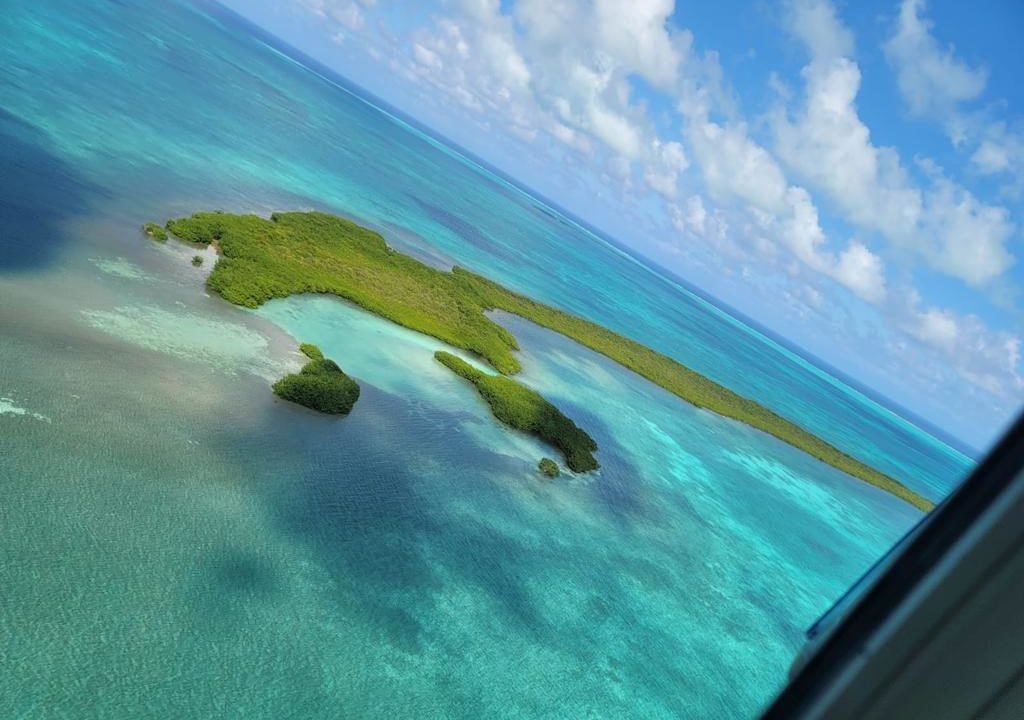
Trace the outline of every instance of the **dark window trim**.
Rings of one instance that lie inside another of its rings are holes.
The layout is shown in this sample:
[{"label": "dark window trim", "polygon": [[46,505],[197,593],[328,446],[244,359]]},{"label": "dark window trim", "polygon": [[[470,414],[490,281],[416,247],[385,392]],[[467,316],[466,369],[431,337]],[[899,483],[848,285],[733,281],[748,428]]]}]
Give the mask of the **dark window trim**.
[{"label": "dark window trim", "polygon": [[1022,415],[969,477],[932,513],[927,524],[849,611],[796,676],[787,684],[762,716],[761,720],[791,720],[802,716],[839,675],[847,664],[857,658],[866,639],[878,630],[940,560],[1011,484],[1024,467],[1024,415]]}]

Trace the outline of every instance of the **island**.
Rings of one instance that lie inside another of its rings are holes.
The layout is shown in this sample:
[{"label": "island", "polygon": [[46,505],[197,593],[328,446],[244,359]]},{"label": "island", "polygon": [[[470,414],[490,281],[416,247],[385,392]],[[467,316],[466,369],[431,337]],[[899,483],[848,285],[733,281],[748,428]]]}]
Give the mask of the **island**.
[{"label": "island", "polygon": [[559,333],[607,357],[688,402],[767,433],[844,472],[888,492],[922,510],[930,510],[934,503],[891,477],[849,455],[764,406],[730,390],[665,355],[588,320],[531,299],[465,269],[437,270],[388,246],[382,235],[343,218],[319,212],[274,213],[270,218],[214,212],[203,212],[167,222],[166,230],[183,241],[215,246],[220,256],[206,282],[209,289],[235,304],[253,309],[271,299],[304,293],[325,293],[338,296],[380,316],[474,354],[506,376],[521,369],[514,353],[519,348],[514,335],[486,315],[489,310],[502,309]]},{"label": "island", "polygon": [[545,457],[540,460],[538,464],[538,470],[544,475],[549,478],[557,478],[560,474],[559,468],[556,462],[549,458]]},{"label": "island", "polygon": [[272,386],[273,392],[282,399],[299,404],[322,413],[347,416],[360,396],[360,386],[342,371],[336,363],[324,357],[318,346],[304,343],[299,348],[309,359],[299,373],[287,375]]},{"label": "island", "polygon": [[168,234],[165,228],[157,224],[151,222],[145,224],[142,229],[145,234],[150,237],[159,242],[166,242],[168,238]]},{"label": "island", "polygon": [[558,409],[538,393],[507,377],[486,373],[474,367],[461,358],[444,351],[437,351],[434,357],[445,366],[474,385],[497,419],[507,426],[531,434],[552,445],[561,451],[570,470],[581,473],[595,470],[600,466],[592,454],[598,449],[596,442]]}]

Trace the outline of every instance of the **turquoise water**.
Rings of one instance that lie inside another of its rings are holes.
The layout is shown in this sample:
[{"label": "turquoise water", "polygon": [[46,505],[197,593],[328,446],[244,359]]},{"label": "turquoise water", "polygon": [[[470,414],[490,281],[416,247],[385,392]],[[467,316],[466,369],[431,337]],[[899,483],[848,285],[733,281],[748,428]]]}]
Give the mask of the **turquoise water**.
[{"label": "turquoise water", "polygon": [[[0,323],[0,718],[750,717],[777,689],[808,625],[919,516],[913,509],[756,431],[685,404],[601,357],[515,317],[497,315],[520,339],[524,381],[555,401],[599,440],[601,472],[547,484],[533,469],[546,448],[498,426],[472,390],[430,359],[440,344],[326,298],[290,298],[249,313],[205,294],[203,269],[189,265],[192,250],[143,240],[139,224],[206,208],[256,212],[311,207],[340,212],[380,229],[394,246],[441,266],[460,264],[644,341],[782,413],[935,498],[945,493],[970,465],[968,459],[510,185],[373,107],[350,88],[310,71],[236,18],[207,4],[49,1],[8,3],[0,21]],[[364,394],[349,418],[326,420],[274,400],[268,382],[301,364],[296,341],[316,342],[362,384]]]}]

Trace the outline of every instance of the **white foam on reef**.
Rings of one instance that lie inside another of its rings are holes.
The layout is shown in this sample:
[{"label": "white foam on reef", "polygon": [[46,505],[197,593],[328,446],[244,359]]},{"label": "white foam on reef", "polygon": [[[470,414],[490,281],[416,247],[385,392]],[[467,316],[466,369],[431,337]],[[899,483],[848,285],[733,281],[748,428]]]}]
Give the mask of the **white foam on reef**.
[{"label": "white foam on reef", "polygon": [[30,411],[23,407],[18,406],[12,398],[0,396],[0,416],[6,416],[29,417],[44,422],[49,423],[53,422],[50,418],[42,414]]},{"label": "white foam on reef", "polygon": [[115,258],[90,258],[90,260],[99,270],[110,275],[132,280],[152,280],[151,276],[147,275],[141,268],[123,257]]},{"label": "white foam on reef", "polygon": [[120,306],[112,310],[83,310],[82,315],[90,326],[140,347],[187,359],[200,361],[228,374],[247,372],[271,379],[281,375],[281,369],[272,358],[267,338],[258,332],[239,324],[211,319],[198,314],[182,311],[176,312],[149,305]]}]

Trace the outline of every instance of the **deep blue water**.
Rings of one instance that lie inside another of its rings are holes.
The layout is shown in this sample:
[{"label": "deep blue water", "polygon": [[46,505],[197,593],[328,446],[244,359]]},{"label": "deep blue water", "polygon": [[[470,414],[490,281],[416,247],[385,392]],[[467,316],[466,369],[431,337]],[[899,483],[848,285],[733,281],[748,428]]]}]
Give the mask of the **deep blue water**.
[{"label": "deep blue water", "polygon": [[[276,209],[317,208],[342,213],[380,230],[394,246],[440,266],[461,265],[634,337],[773,409],[933,498],[942,497],[971,465],[965,456],[413,126],[383,112],[342,81],[311,70],[233,16],[207,4],[44,0],[9,4],[0,16],[0,292],[0,640],[10,670],[0,677],[1,717],[751,717],[779,686],[804,629],[919,516],[913,509],[756,431],[691,407],[599,356],[514,317],[499,316],[521,341],[524,381],[558,402],[599,440],[601,472],[544,484],[533,469],[544,448],[497,425],[479,399],[430,359],[438,344],[328,298],[291,298],[248,313],[207,295],[188,249],[145,241],[139,225],[208,208],[266,213]],[[274,401],[267,384],[298,363],[296,341],[315,341],[362,383],[364,395],[349,418],[327,421]]]}]

